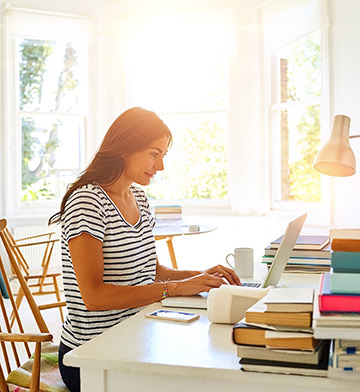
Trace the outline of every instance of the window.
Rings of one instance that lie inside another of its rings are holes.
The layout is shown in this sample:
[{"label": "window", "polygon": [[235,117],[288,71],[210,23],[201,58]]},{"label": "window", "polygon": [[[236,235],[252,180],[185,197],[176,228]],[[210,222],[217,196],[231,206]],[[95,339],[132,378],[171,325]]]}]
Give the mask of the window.
[{"label": "window", "polygon": [[327,23],[327,6],[322,0],[275,0],[260,7],[263,31],[264,55],[268,65],[266,76],[266,89],[268,93],[268,130],[271,140],[270,146],[271,150],[271,179],[272,191],[271,204],[273,209],[301,209],[321,211],[319,215],[327,214],[323,196],[325,190],[320,176],[313,168],[313,161],[320,146],[321,134],[321,124],[327,112],[326,72],[326,64],[324,54]]},{"label": "window", "polygon": [[65,192],[66,185],[74,181],[84,164],[84,124],[86,109],[86,49],[83,45],[68,41],[49,41],[29,39],[24,37],[16,40],[16,48],[18,72],[17,84],[19,88],[19,124],[21,128],[21,166],[22,170],[21,181],[21,201],[52,200],[61,198]]},{"label": "window", "polygon": [[273,120],[275,125],[274,130],[273,160],[274,164],[273,175],[274,180],[273,199],[276,202],[290,201],[321,202],[321,192],[320,175],[311,168],[320,145],[320,114],[321,92],[321,53],[320,49],[321,33],[316,32],[301,39],[286,47],[276,51],[271,57],[272,67],[272,103],[271,107]]},{"label": "window", "polygon": [[228,197],[228,154],[230,66],[234,51],[234,24],[231,20],[231,13],[223,11],[215,14],[181,15],[162,17],[151,17],[121,21],[121,36],[124,43],[121,60],[126,58],[127,106],[140,106],[156,112],[170,128],[174,136],[174,143],[165,160],[165,169],[147,189],[148,196],[153,199],[180,200],[219,200],[226,201]]},{"label": "window", "polygon": [[6,158],[10,168],[7,173],[7,181],[9,192],[8,213],[19,214],[25,208],[31,207],[33,212],[46,209],[49,205],[58,205],[69,183],[73,182],[85,164],[85,127],[88,110],[88,46],[90,38],[91,25],[85,18],[11,8],[7,15],[8,77],[9,82],[8,87],[7,127],[13,131],[8,133],[9,156]]}]

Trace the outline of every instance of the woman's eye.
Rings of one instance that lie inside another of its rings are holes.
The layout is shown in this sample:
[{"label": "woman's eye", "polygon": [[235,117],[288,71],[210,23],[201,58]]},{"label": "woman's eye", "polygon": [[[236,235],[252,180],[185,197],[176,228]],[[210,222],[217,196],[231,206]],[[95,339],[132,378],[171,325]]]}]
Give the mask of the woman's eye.
[{"label": "woman's eye", "polygon": [[151,155],[156,158],[158,155],[157,153],[152,153]]}]

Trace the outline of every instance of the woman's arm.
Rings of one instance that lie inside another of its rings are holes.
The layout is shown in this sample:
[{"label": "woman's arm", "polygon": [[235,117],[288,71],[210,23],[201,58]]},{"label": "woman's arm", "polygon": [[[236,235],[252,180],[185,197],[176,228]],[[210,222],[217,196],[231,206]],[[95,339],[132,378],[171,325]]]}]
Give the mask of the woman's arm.
[{"label": "woman's arm", "polygon": [[[88,234],[84,233],[68,241],[71,257],[75,272],[81,295],[85,305],[88,310],[101,310],[124,309],[144,306],[161,300],[164,287],[164,282],[157,282],[149,285],[131,286],[123,286],[104,283],[103,278],[104,263],[103,259],[102,242]],[[169,295],[192,295],[215,288],[227,283],[221,275],[215,274],[193,272],[199,275],[189,277],[190,272],[186,272],[174,271],[166,274],[166,267],[161,267],[157,280],[167,280],[166,276],[176,280],[167,283]],[[159,264],[156,272],[158,273]]]}]

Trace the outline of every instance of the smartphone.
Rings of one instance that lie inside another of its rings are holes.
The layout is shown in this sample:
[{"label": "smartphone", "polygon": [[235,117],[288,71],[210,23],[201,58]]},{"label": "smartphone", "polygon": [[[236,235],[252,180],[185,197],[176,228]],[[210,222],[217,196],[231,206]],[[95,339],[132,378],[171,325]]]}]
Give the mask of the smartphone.
[{"label": "smartphone", "polygon": [[192,313],[183,312],[166,310],[158,310],[151,313],[145,315],[145,317],[164,320],[179,322],[189,323],[199,318],[200,317],[198,314]]}]

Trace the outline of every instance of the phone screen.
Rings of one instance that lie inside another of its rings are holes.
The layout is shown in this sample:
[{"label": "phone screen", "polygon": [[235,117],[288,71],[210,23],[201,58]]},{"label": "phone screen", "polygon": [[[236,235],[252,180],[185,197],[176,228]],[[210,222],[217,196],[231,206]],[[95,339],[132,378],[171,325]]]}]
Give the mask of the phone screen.
[{"label": "phone screen", "polygon": [[161,319],[165,320],[183,322],[190,322],[195,320],[199,318],[199,315],[194,313],[181,312],[177,311],[163,310],[158,310],[151,313],[145,315],[146,317],[151,318]]}]

